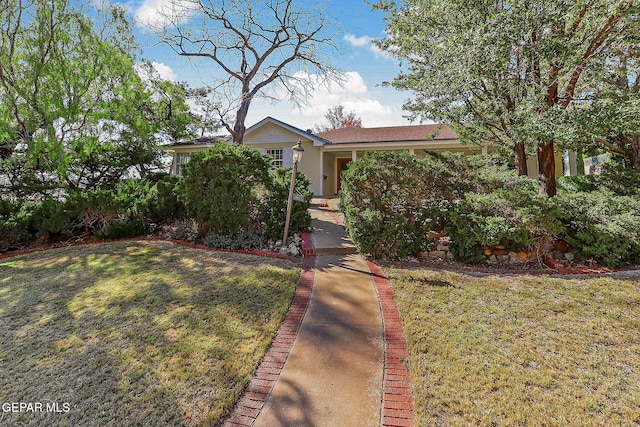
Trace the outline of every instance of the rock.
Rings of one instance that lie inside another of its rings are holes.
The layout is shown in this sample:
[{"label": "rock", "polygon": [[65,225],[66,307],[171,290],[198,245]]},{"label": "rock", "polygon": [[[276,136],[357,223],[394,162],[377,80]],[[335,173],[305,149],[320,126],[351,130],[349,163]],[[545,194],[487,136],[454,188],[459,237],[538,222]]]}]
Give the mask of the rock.
[{"label": "rock", "polygon": [[569,261],[573,261],[575,259],[575,255],[571,252],[567,252],[564,254],[564,258]]},{"label": "rock", "polygon": [[483,254],[486,256],[491,256],[492,254],[492,250],[490,248],[486,248],[483,250]]},{"label": "rock", "polygon": [[448,252],[449,250],[449,249],[448,245],[437,245],[436,248],[437,252],[438,251]]},{"label": "rock", "polygon": [[535,252],[530,251],[528,252],[527,253],[527,258],[531,260],[536,259],[537,259],[537,256]]},{"label": "rock", "polygon": [[527,252],[522,251],[517,253],[516,252],[516,257],[521,260],[527,259],[528,255]]},{"label": "rock", "polygon": [[490,255],[487,260],[487,263],[492,264],[497,264],[498,262],[498,260],[496,256],[494,255]]},{"label": "rock", "polygon": [[301,251],[295,243],[293,243],[289,245],[287,249],[290,256],[298,257],[302,255]]},{"label": "rock", "polygon": [[446,252],[442,251],[434,250],[436,251],[430,251],[429,254],[430,257],[445,258],[446,258]]},{"label": "rock", "polygon": [[510,260],[509,255],[507,254],[503,255],[498,255],[496,256],[497,260],[501,263],[508,263]]},{"label": "rock", "polygon": [[555,243],[554,248],[555,251],[565,253],[569,251],[569,249],[568,245],[564,242],[559,240]]},{"label": "rock", "polygon": [[425,251],[422,251],[418,253],[418,258],[424,259],[425,258],[429,257],[429,252]]},{"label": "rock", "polygon": [[509,252],[506,250],[502,248],[496,247],[496,248],[492,250],[492,254],[498,257],[504,256],[508,256]]},{"label": "rock", "polygon": [[444,234],[431,231],[430,230],[427,234],[427,238],[432,240],[441,238],[445,236]]}]

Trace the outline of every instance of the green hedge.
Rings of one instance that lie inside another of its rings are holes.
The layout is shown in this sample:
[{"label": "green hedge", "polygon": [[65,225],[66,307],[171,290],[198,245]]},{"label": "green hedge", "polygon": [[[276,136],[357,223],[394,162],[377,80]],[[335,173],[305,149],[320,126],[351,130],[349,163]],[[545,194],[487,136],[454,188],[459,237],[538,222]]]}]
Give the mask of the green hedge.
[{"label": "green hedge", "polygon": [[429,231],[445,231],[451,238],[450,250],[456,259],[467,262],[484,260],[483,247],[500,246],[513,251],[532,249],[545,236],[563,239],[570,243],[579,259],[594,259],[606,266],[613,267],[640,262],[640,173],[608,166],[601,176],[562,177],[558,179],[559,194],[551,199],[538,196],[536,180],[518,176],[515,172],[485,156],[464,156],[446,153],[441,154],[427,153],[423,159],[400,152],[386,153],[379,152],[367,154],[351,164],[343,174],[341,205],[351,237],[359,250],[379,258],[400,258],[416,255],[430,246]]}]

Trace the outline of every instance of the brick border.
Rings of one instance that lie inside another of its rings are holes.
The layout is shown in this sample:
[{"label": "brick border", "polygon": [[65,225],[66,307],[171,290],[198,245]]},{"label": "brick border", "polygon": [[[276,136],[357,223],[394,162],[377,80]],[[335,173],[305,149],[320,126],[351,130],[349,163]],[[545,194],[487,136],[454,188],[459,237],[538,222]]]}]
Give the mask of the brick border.
[{"label": "brick border", "polygon": [[[311,296],[314,278],[315,257],[304,257],[302,272],[296,288],[294,299],[275,337],[240,399],[236,404],[231,413],[223,423],[222,427],[246,427],[252,425],[265,405],[279,377],[288,357],[307,309]],[[310,233],[301,233],[306,248],[312,247]]]},{"label": "brick border", "polygon": [[393,426],[412,427],[415,425],[414,401],[412,391],[411,373],[409,367],[409,357],[403,325],[403,321],[397,306],[390,284],[381,268],[370,260],[366,260],[377,291],[383,319],[383,328],[385,348],[384,357],[383,386],[383,398],[381,412],[382,427]]}]

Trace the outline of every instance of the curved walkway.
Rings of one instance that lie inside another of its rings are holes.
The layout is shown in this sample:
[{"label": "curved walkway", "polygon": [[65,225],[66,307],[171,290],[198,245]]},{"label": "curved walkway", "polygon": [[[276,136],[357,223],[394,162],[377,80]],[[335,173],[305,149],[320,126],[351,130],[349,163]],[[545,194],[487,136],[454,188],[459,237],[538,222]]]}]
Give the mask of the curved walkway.
[{"label": "curved walkway", "polygon": [[224,425],[230,426],[414,426],[413,404],[406,346],[401,319],[388,283],[379,267],[358,255],[334,212],[314,206],[311,210],[313,233],[305,239],[305,265],[292,306],[274,341],[241,399]]}]

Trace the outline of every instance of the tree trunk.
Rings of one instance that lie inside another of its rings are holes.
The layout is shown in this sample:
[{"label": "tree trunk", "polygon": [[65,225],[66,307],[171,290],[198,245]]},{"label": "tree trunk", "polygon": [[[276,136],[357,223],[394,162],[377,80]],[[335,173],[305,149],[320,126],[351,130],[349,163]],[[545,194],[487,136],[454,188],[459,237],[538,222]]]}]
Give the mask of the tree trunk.
[{"label": "tree trunk", "polygon": [[243,85],[243,95],[241,104],[237,111],[236,117],[232,134],[234,142],[239,145],[243,144],[244,135],[246,130],[245,123],[248,112],[251,102],[253,98],[253,94],[249,90],[248,85]]},{"label": "tree trunk", "polygon": [[524,144],[520,143],[516,143],[514,147],[515,163],[517,171],[520,176],[527,176],[528,174],[527,158]]},{"label": "tree trunk", "polygon": [[631,168],[639,172],[640,172],[640,136],[631,137],[631,143],[630,162]]},{"label": "tree trunk", "polygon": [[555,164],[554,141],[552,140],[545,143],[541,142],[538,145],[539,183],[539,193],[547,197],[554,197],[556,193]]}]

